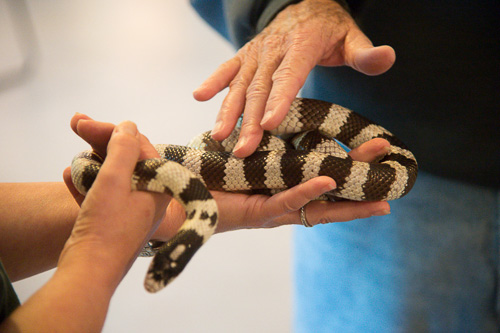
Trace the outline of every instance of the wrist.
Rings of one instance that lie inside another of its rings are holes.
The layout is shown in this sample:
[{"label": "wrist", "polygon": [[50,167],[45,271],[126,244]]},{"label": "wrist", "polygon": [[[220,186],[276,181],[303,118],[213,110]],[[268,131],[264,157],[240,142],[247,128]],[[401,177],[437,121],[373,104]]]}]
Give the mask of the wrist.
[{"label": "wrist", "polygon": [[[257,21],[256,28],[255,26],[256,33],[259,33],[266,28],[273,19],[283,10],[290,5],[297,4],[306,0],[274,0],[268,2],[267,6],[265,7]],[[336,3],[340,5],[343,9],[349,12],[349,6],[345,0],[327,0],[327,1]]]},{"label": "wrist", "polygon": [[100,241],[81,240],[77,242],[72,242],[70,238],[65,246],[61,254],[56,272],[60,272],[72,277],[77,283],[90,284],[90,288],[95,289],[91,286],[99,286],[103,288],[103,292],[111,293],[112,294],[136,258],[136,254],[137,250],[123,247],[118,248],[112,244],[107,244]]}]

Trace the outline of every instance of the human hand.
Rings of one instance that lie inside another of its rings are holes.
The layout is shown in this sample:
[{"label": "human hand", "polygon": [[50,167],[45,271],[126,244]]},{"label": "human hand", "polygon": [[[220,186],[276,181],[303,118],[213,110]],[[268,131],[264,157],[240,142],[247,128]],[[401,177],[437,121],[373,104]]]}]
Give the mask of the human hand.
[{"label": "human hand", "polygon": [[[119,280],[128,269],[147,240],[148,241],[162,219],[169,201],[170,197],[166,195],[131,190],[131,178],[136,164],[140,158],[151,158],[158,157],[157,153],[144,136],[138,132],[134,123],[124,122],[117,126],[106,126],[112,131],[99,131],[100,127],[84,126],[83,133],[96,135],[93,140],[97,140],[94,148],[101,156],[105,157],[102,167],[92,187],[84,198],[77,192],[71,180],[71,172],[69,167],[64,171],[64,179],[67,186],[81,207],[71,235],[62,252],[59,265],[71,264],[71,260],[84,254],[93,253],[93,260],[99,261],[99,258],[116,269],[109,269],[108,272],[120,272],[114,277]],[[92,125],[91,119],[83,115],[76,115],[72,120],[72,127],[78,135],[82,136],[78,128],[79,122],[87,122]]]},{"label": "human hand", "polygon": [[[165,211],[169,196],[131,190],[131,177],[137,162],[142,154],[146,158],[155,157],[145,143],[134,123],[124,122],[108,131],[94,131],[99,141],[96,147],[100,155],[106,157],[97,177],[85,198],[76,194],[76,189],[72,185],[69,167],[64,173],[65,182],[81,206],[70,236],[61,252],[56,270],[49,281],[45,284],[1,323],[1,331],[17,331],[97,332],[102,330],[112,295],[144,244],[151,236]],[[86,116],[78,115],[72,119],[72,126],[78,134],[78,121],[90,121]]]},{"label": "human hand", "polygon": [[317,65],[326,66],[349,66],[362,73],[369,75],[379,75],[388,70],[395,61],[395,51],[389,46],[374,47],[371,42],[358,27],[349,13],[336,2],[329,0],[305,0],[295,5],[290,5],[280,12],[266,28],[238,51],[234,57],[220,66],[194,93],[194,97],[200,101],[209,100],[224,88],[229,87],[229,91],[222,104],[212,134],[213,138],[220,141],[228,137],[243,112],[242,129],[233,153],[239,157],[246,157],[254,151],[261,139],[263,130],[272,130],[282,121],[311,70]]}]

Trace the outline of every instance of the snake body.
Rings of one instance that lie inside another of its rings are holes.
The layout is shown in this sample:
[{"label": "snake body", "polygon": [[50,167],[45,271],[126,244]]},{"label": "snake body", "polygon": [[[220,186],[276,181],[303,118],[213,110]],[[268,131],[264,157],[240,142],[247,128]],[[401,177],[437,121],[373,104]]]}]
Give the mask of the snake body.
[{"label": "snake body", "polygon": [[[186,220],[174,238],[160,247],[149,267],[145,282],[146,289],[153,293],[163,288],[180,273],[194,254],[214,232],[217,224],[217,207],[208,190],[236,191],[249,190],[253,192],[271,194],[284,190],[318,176],[324,175],[333,178],[338,186],[328,194],[329,198],[362,201],[392,200],[402,197],[410,191],[416,180],[418,167],[415,158],[402,142],[388,131],[349,109],[330,103],[311,99],[297,98],[293,102],[289,112],[280,125],[273,131],[265,134],[257,152],[244,159],[237,158],[231,153],[239,134],[238,126],[227,139],[221,142],[214,141],[207,132],[193,139],[188,146],[166,145],[154,145],[162,158],[145,160],[138,163],[132,179],[132,189],[165,193],[169,193],[183,205],[186,211]],[[103,161],[91,152],[84,152],[74,157],[72,165],[72,177],[76,188],[83,194],[89,190]],[[385,138],[391,145],[387,154],[378,161],[372,163],[353,161],[334,139],[340,141],[350,148],[354,148],[374,138]]]}]

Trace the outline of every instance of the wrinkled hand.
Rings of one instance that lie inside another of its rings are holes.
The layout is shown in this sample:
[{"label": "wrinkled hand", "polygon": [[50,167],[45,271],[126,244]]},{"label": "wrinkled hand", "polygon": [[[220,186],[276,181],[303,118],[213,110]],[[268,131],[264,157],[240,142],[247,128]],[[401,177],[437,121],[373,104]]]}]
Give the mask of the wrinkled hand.
[{"label": "wrinkled hand", "polygon": [[245,157],[253,153],[261,139],[263,131],[274,129],[283,120],[292,102],[305,82],[309,73],[316,65],[329,66],[349,66],[358,71],[368,75],[382,74],[390,68],[395,60],[395,51],[389,46],[375,47],[359,28],[349,14],[337,3],[331,0],[304,0],[297,4],[288,6],[256,37],[240,49],[234,57],[219,67],[193,94],[196,99],[202,101],[208,100],[228,86],[229,91],[221,107],[212,135],[215,140],[223,140],[231,133],[239,117],[243,113],[243,123],[238,143],[233,151],[237,157]]},{"label": "wrinkled hand", "polygon": [[[389,214],[390,209],[389,204],[385,202],[329,202],[309,201],[336,187],[335,181],[328,177],[317,177],[307,182],[271,197],[263,195],[249,195],[245,194],[211,191],[218,205],[220,219],[216,232],[222,232],[250,228],[265,228],[291,224],[301,224],[300,220],[299,209],[306,205],[306,218],[312,225],[323,223],[348,221],[372,216]],[[115,126],[112,124],[95,121],[86,116],[78,114],[74,116],[71,123],[73,130],[93,147],[100,156],[106,156],[106,147]],[[177,231],[185,219],[185,213],[181,205],[173,199],[169,204],[163,221],[152,238],[165,241],[171,238]],[[370,161],[385,154],[389,145],[388,141],[381,139],[374,139],[350,152],[352,158],[362,161]],[[140,159],[153,157],[157,154],[154,148],[144,136],[140,134],[141,150]],[[83,198],[72,185],[68,168],[65,173],[65,180],[70,190],[80,204]]]}]

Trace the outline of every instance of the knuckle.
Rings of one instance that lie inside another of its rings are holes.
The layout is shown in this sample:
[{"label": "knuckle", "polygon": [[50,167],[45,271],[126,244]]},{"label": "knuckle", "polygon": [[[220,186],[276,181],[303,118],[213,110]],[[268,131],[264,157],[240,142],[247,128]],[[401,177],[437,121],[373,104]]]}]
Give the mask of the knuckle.
[{"label": "knuckle", "polygon": [[219,121],[224,122],[228,116],[232,113],[232,109],[229,104],[228,106],[225,102],[221,107],[218,114],[217,121]]},{"label": "knuckle", "polygon": [[273,73],[272,78],[273,83],[283,83],[292,84],[298,86],[302,86],[303,82],[303,79],[299,78],[296,72],[291,66],[287,65],[279,68]]},{"label": "knuckle", "polygon": [[273,80],[274,81],[286,78],[288,78],[296,76],[296,72],[293,67],[288,64],[286,65],[280,66],[273,74],[272,78]]},{"label": "knuckle", "polygon": [[255,117],[246,117],[250,119],[248,119],[244,120],[241,127],[241,131],[242,135],[248,136],[255,136],[260,135],[263,131],[260,126],[259,124],[259,120]]},{"label": "knuckle", "polygon": [[237,57],[233,57],[233,58],[221,64],[218,68],[216,72],[216,73],[221,72],[226,72],[231,70],[235,65],[239,63],[239,59]]},{"label": "knuckle", "polygon": [[272,109],[278,106],[282,103],[287,102],[291,103],[291,100],[295,97],[293,96],[289,96],[286,91],[281,93],[274,93],[270,96],[269,97],[267,101],[267,108],[268,106],[271,110]]},{"label": "knuckle", "polygon": [[272,35],[265,36],[267,37],[262,42],[264,49],[269,50],[275,51],[276,50],[283,44],[283,36],[279,35],[272,34]]},{"label": "knuckle", "polygon": [[245,63],[251,62],[255,62],[257,58],[257,53],[258,49],[259,49],[256,41],[252,40],[243,46],[237,53],[235,57],[236,58],[237,58],[240,64],[241,65]]},{"label": "knuckle", "polygon": [[125,148],[138,146],[139,144],[137,138],[128,134],[118,133],[118,135],[114,135],[113,138],[114,143],[117,145]]},{"label": "knuckle", "polygon": [[240,78],[239,78],[232,80],[229,84],[229,89],[234,91],[235,90],[246,90],[247,86],[246,82],[242,79]]},{"label": "knuckle", "polygon": [[293,205],[289,202],[288,201],[284,201],[282,204],[282,211],[285,213],[289,213],[295,211],[301,207],[297,208],[293,207]]},{"label": "knuckle", "polygon": [[246,96],[247,100],[252,100],[259,99],[267,97],[269,90],[268,86],[266,84],[259,80],[255,80],[249,87],[247,91]]},{"label": "knuckle", "polygon": [[255,47],[256,42],[257,44],[257,39],[255,38],[249,41],[242,47],[240,49],[237,53],[239,55],[245,54],[250,50]]},{"label": "knuckle", "polygon": [[321,45],[321,38],[319,38],[320,34],[317,33],[313,27],[308,29],[304,29],[299,32],[295,33],[291,38],[290,49],[293,51],[302,52],[306,50],[311,49],[317,50]]}]

